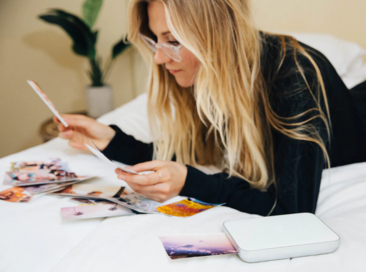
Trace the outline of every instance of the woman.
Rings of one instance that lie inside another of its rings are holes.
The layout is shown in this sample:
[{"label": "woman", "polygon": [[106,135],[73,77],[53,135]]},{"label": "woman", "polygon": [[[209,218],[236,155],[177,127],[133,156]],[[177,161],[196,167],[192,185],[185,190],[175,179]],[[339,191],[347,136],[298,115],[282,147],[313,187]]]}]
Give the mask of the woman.
[{"label": "woman", "polygon": [[[71,128],[60,126],[60,137],[69,140],[69,145],[84,150],[84,143],[92,139],[109,158],[129,164],[136,164],[131,169],[137,171],[155,171],[148,175],[135,175],[116,170],[118,177],[128,183],[135,191],[160,202],[178,195],[193,197],[205,202],[220,203],[245,212],[263,215],[305,212],[315,212],[323,167],[333,167],[357,162],[366,161],[365,125],[351,94],[327,59],[322,54],[290,37],[265,34],[255,29],[252,23],[247,0],[157,0],[153,1],[132,0],[129,7],[129,38],[140,51],[151,69],[149,81],[149,114],[151,130],[156,140],[153,144],[144,144],[127,135],[116,126],[105,126],[87,117],[68,115],[63,116]],[[215,166],[223,170],[220,174],[206,175],[193,167],[198,164]]]}]

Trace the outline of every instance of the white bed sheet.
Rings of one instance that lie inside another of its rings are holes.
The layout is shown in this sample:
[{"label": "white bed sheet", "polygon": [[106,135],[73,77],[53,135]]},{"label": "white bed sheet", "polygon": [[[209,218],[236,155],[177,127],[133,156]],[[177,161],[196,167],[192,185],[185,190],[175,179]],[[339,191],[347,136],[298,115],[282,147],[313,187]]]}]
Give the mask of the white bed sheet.
[{"label": "white bed sheet", "polygon": [[[238,269],[248,271],[320,271],[366,271],[366,162],[324,171],[317,211],[317,215],[341,237],[341,247],[333,254],[252,264],[243,263],[237,256],[219,256],[171,261],[167,256],[158,238],[158,234],[177,233],[193,233],[220,232],[224,221],[234,219],[255,217],[226,207],[219,207],[190,218],[177,218],[160,215],[138,215],[104,219],[95,219],[66,222],[61,222],[60,207],[76,205],[65,197],[45,196],[29,204],[0,202],[0,271],[8,272],[29,271],[105,271],[109,270],[150,271],[237,271]],[[56,156],[68,161],[72,170],[81,173],[91,173],[99,176],[88,182],[116,185],[121,184],[107,165],[103,165],[97,158],[89,154],[71,149],[64,140],[57,139],[50,142],[4,158],[0,160],[0,181],[12,161],[32,159],[42,159]],[[8,187],[1,185],[0,191]]]}]

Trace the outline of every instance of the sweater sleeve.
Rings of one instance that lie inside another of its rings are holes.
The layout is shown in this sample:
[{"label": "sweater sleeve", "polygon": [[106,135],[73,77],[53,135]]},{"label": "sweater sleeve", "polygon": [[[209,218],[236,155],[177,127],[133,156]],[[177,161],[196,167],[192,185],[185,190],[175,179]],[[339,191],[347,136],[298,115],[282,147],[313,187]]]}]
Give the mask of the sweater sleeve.
[{"label": "sweater sleeve", "polygon": [[[188,172],[185,184],[179,195],[193,197],[209,203],[227,203],[224,205],[240,211],[264,216],[268,215],[274,205],[275,207],[271,215],[275,215],[305,212],[315,213],[319,191],[322,172],[324,164],[324,158],[321,150],[315,143],[304,142],[293,140],[284,137],[280,141],[278,148],[279,150],[276,166],[276,183],[277,191],[273,183],[266,191],[261,191],[257,189],[251,188],[247,181],[237,177],[229,177],[227,173],[221,173],[213,175],[208,175],[188,165]],[[277,197],[277,204],[275,204]]]},{"label": "sweater sleeve", "polygon": [[135,139],[134,137],[126,134],[118,127],[115,125],[111,125],[110,127],[115,130],[116,134],[107,147],[103,150],[103,154],[112,160],[118,161],[127,164],[132,165],[152,160],[153,154],[153,143],[144,143]]}]

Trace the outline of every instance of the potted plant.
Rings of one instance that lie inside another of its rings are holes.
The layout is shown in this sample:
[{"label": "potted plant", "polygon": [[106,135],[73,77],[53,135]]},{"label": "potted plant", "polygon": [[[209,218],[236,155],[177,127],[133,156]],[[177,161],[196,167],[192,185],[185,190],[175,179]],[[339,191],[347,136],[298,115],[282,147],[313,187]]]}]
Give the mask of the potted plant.
[{"label": "potted plant", "polygon": [[86,87],[86,92],[87,112],[89,116],[96,118],[113,109],[113,97],[111,87],[105,83],[111,68],[117,57],[127,49],[130,45],[125,36],[113,46],[111,54],[104,68],[102,68],[101,58],[97,55],[96,46],[98,35],[98,31],[92,29],[99,13],[103,0],[86,0],[83,5],[83,19],[77,16],[60,9],[51,9],[46,13],[39,16],[40,19],[48,23],[58,25],[69,35],[73,42],[72,48],[75,53],[88,59],[90,65],[90,69],[87,73],[91,81],[91,85]]}]

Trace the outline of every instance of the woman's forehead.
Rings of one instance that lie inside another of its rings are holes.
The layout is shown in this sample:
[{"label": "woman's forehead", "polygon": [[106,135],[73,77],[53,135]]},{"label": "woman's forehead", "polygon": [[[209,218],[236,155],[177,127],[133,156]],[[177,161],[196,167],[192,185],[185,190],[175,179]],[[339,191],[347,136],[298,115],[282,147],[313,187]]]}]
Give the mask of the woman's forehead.
[{"label": "woman's forehead", "polygon": [[150,30],[156,35],[165,35],[170,34],[170,31],[167,24],[166,19],[164,5],[159,1],[153,1],[148,4],[148,21]]}]

